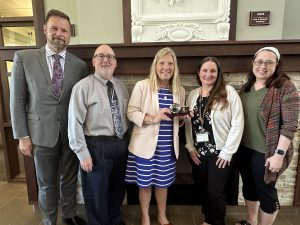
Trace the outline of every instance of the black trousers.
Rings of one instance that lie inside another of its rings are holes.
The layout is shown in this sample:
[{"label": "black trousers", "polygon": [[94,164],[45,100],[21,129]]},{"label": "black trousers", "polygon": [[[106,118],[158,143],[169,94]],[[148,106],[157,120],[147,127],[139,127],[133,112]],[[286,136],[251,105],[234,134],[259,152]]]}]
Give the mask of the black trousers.
[{"label": "black trousers", "polygon": [[121,212],[121,207],[125,192],[125,173],[128,151],[128,137],[126,136],[121,140],[116,137],[102,136],[91,137],[87,135],[86,139],[87,145],[93,160],[93,172],[87,173],[81,169],[83,196],[84,196],[85,206],[88,223],[90,225],[119,225],[122,223]]},{"label": "black trousers", "polygon": [[219,168],[215,165],[218,158],[215,156],[201,156],[200,158],[201,162],[199,166],[193,165],[193,169],[195,173],[195,179],[197,179],[199,189],[198,189],[196,194],[200,195],[200,198],[202,206],[202,212],[205,216],[205,222],[214,225],[225,225],[226,205],[226,191],[227,181],[229,176],[231,172],[232,164],[223,168]]},{"label": "black trousers", "polygon": [[277,190],[275,186],[276,182],[272,182],[267,185],[264,180],[265,168],[265,154],[246,147],[244,146],[240,146],[237,153],[239,167],[243,183],[243,195],[246,200],[255,201],[260,201],[260,208],[265,212],[271,214],[275,212],[280,209],[280,206],[278,198]]}]

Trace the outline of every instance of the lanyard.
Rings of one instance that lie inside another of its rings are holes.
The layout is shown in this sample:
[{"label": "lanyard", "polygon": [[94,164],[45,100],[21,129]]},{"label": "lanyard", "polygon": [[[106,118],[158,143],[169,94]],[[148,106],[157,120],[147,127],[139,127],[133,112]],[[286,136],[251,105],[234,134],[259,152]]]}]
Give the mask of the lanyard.
[{"label": "lanyard", "polygon": [[202,114],[202,104],[201,106],[202,99],[203,99],[201,95],[200,94],[200,99],[199,104],[200,102],[199,112],[200,116],[199,114],[199,118],[198,118],[201,124],[201,132],[204,132],[205,131],[204,124],[204,120],[205,114],[207,111],[207,106],[208,104],[206,103]]}]

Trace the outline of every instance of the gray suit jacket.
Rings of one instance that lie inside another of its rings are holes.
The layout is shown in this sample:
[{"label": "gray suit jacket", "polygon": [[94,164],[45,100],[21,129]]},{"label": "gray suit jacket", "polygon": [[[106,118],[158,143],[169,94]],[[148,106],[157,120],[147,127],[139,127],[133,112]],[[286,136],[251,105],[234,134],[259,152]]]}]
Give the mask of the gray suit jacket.
[{"label": "gray suit jacket", "polygon": [[68,108],[71,91],[73,86],[80,80],[88,74],[87,66],[85,62],[73,55],[67,52],[64,71],[64,75],[63,88],[60,97],[56,97],[53,93],[52,88],[52,84],[50,75],[46,60],[45,48],[38,49],[22,50],[15,53],[13,66],[11,75],[10,90],[10,105],[12,126],[15,140],[26,136],[30,136],[33,144],[46,147],[53,147],[57,142],[59,134],[66,145],[69,145],[67,132],[68,126]]}]

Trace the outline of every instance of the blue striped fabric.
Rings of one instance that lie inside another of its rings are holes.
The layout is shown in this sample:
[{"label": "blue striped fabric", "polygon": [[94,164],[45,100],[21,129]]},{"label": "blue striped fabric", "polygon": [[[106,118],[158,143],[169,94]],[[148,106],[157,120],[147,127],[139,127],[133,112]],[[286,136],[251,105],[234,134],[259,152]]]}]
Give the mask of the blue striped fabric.
[{"label": "blue striped fabric", "polygon": [[[129,154],[127,162],[126,175],[125,179],[126,183],[134,183],[138,186],[142,188],[146,188],[150,186],[154,186],[163,188],[169,186],[174,183],[175,179],[176,171],[176,158],[174,153],[173,144],[173,121],[161,121],[160,126],[158,141],[154,155],[151,159],[146,159],[136,156],[129,152]],[[159,108],[169,108],[173,101],[173,97],[171,92],[167,89],[160,89],[158,93],[159,101]]]}]

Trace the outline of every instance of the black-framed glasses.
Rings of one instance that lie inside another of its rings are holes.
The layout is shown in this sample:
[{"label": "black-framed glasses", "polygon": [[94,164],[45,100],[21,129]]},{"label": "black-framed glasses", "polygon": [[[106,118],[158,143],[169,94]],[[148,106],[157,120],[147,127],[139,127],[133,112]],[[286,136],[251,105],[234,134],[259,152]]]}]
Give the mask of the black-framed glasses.
[{"label": "black-framed glasses", "polygon": [[262,66],[264,63],[266,67],[270,67],[276,64],[277,64],[277,62],[269,60],[265,61],[261,60],[254,60],[253,63],[255,66]]},{"label": "black-framed glasses", "polygon": [[97,59],[99,61],[103,61],[105,58],[109,61],[113,61],[117,58],[113,55],[109,54],[106,55],[102,54],[95,54],[93,58]]}]

